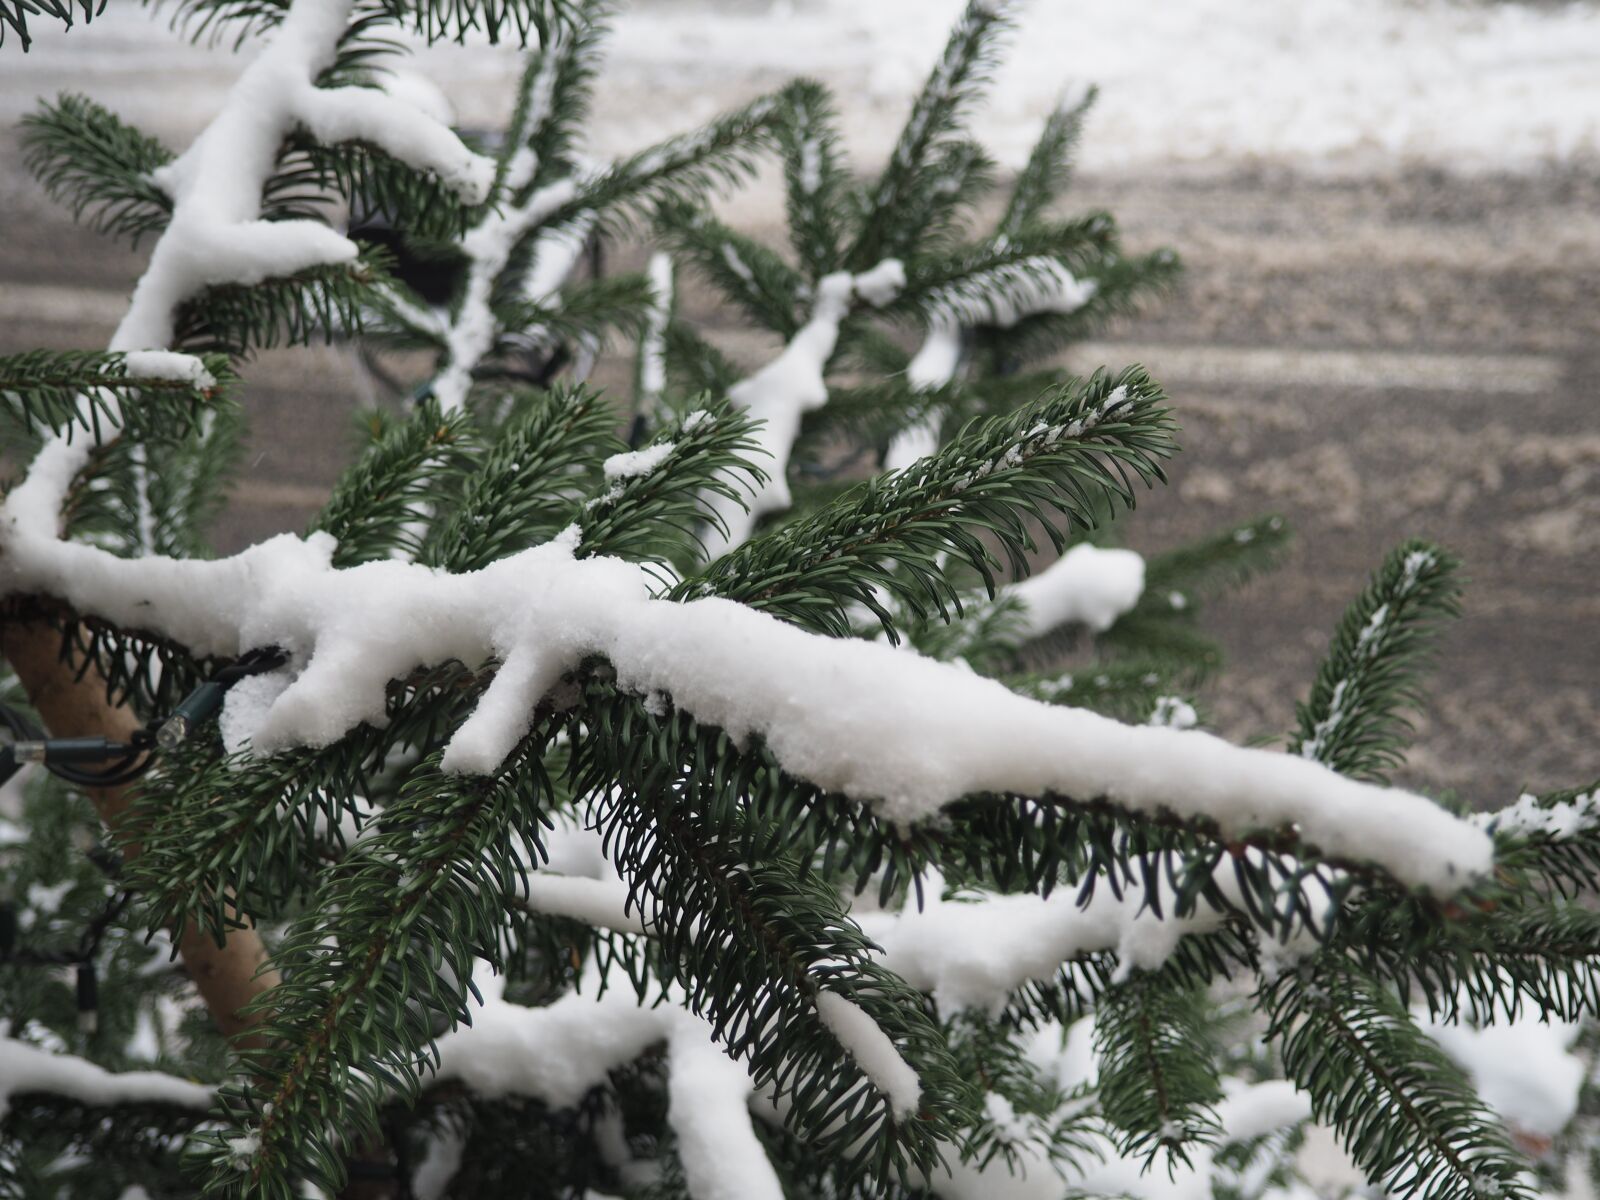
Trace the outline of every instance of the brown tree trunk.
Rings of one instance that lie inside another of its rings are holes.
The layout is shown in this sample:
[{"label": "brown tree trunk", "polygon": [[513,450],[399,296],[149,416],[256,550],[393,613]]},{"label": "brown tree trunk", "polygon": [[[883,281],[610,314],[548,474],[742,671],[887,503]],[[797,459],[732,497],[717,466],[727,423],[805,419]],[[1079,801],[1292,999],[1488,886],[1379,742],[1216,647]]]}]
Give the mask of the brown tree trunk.
[{"label": "brown tree trunk", "polygon": [[[51,734],[58,737],[102,735],[125,743],[140,725],[132,710],[108,703],[102,678],[92,670],[79,679],[60,656],[60,633],[43,621],[7,621],[0,624],[0,653],[10,664]],[[219,947],[213,938],[191,925],[179,939],[179,954],[219,1029],[230,1038],[247,1032],[260,1018],[240,1013],[246,1004],[278,983],[276,971],[259,971],[267,956],[255,928],[235,929]],[[137,857],[139,846],[118,829],[129,802],[129,787],[87,790],[89,796],[125,858]],[[254,1043],[247,1036],[235,1043],[245,1047]]]}]

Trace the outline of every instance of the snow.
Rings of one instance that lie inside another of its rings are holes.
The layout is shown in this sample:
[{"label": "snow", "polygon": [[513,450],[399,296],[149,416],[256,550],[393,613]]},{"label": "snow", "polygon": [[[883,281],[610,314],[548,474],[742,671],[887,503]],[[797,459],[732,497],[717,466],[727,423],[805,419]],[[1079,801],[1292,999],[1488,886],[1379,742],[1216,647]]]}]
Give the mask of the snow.
[{"label": "snow", "polygon": [[1198,714],[1193,705],[1179,696],[1164,695],[1158,696],[1147,724],[1183,729],[1194,728],[1198,723]]},{"label": "snow", "polygon": [[[240,75],[211,121],[181,156],[151,173],[151,180],[172,199],[172,213],[108,348],[115,352],[162,352],[172,340],[177,307],[209,285],[254,283],[314,267],[353,262],[356,244],[319,222],[304,220],[269,222],[261,219],[262,186],[273,173],[283,137],[300,126],[337,140],[361,137],[420,169],[432,171],[471,203],[485,198],[493,165],[470,152],[446,127],[404,102],[372,89],[319,89],[313,82],[332,59],[353,12],[354,0],[294,0],[264,47]],[[93,449],[89,438],[70,443],[58,438],[46,442],[24,481],[7,496],[4,517],[54,531],[65,492]],[[164,353],[134,358],[135,370],[179,373],[180,378],[198,379],[195,367]],[[151,532],[140,450],[137,457],[140,522],[145,549]]]},{"label": "snow", "polygon": [[652,473],[672,455],[676,443],[666,441],[653,444],[639,450],[613,455],[604,460],[602,467],[605,480],[616,481],[647,476]]},{"label": "snow", "polygon": [[1565,839],[1593,829],[1600,823],[1600,788],[1576,795],[1571,801],[1547,806],[1541,804],[1538,797],[1524,792],[1513,805],[1499,811],[1473,814],[1473,822],[1490,833],[1519,838],[1539,835]]},{"label": "snow", "polygon": [[603,655],[615,665],[619,687],[639,695],[662,692],[680,709],[738,739],[758,734],[784,769],[825,789],[870,802],[882,817],[901,824],[924,820],[960,797],[983,792],[1106,798],[1134,810],[1208,819],[1228,838],[1289,824],[1328,855],[1373,861],[1406,883],[1450,893],[1490,868],[1491,837],[1418,795],[1342,778],[1315,763],[1267,750],[1237,748],[1201,731],[1126,726],[1093,713],[1029,701],[992,680],[880,644],[819,637],[740,604],[713,597],[683,604],[654,599],[647,567],[604,557],[575,559],[576,531],[460,576],[396,560],[332,569],[332,537],[282,535],[219,560],[123,559],[88,545],[59,541],[14,523],[0,529],[0,591],[54,595],[81,611],[172,637],[198,653],[232,656],[254,647],[279,646],[290,655],[289,684],[266,708],[250,737],[257,752],[331,744],[360,722],[384,720],[387,682],[439,661],[501,662],[503,667],[446,750],[446,769],[482,773],[496,769],[526,728],[536,701],[587,654]]},{"label": "snow", "polygon": [[1164,963],[1183,935],[1219,928],[1221,915],[1205,906],[1184,919],[1172,915],[1172,896],[1163,897],[1164,920],[1148,910],[1142,885],[1132,881],[1122,883],[1120,899],[1102,880],[1086,906],[1079,906],[1075,889],[1058,889],[1047,898],[1031,894],[990,895],[976,900],[941,900],[937,884],[923,888],[928,900],[920,911],[911,906],[899,913],[857,912],[855,918],[866,933],[882,947],[881,964],[914,987],[930,993],[946,1013],[970,1008],[998,1014],[1014,991],[1030,981],[1049,981],[1068,960],[1094,953],[1113,951],[1119,956],[1117,978],[1125,978],[1134,970],[1151,970]]},{"label": "snow", "polygon": [[546,1007],[530,1008],[505,1002],[503,980],[480,969],[473,981],[484,1002],[473,1014],[472,1024],[449,1032],[435,1042],[440,1062],[435,1076],[442,1082],[458,1081],[486,1099],[520,1096],[536,1099],[556,1108],[573,1107],[613,1069],[623,1066],[669,1036],[675,1024],[695,1018],[673,1005],[642,1009],[629,986],[614,988],[597,997],[589,990],[567,993]]},{"label": "snow", "polygon": [[192,355],[162,350],[145,350],[126,353],[123,358],[123,372],[126,377],[136,379],[174,380],[188,383],[198,391],[206,391],[216,387],[216,382],[200,358]]},{"label": "snow", "polygon": [[1038,637],[1069,623],[1082,624],[1095,633],[1103,633],[1138,603],[1144,588],[1145,562],[1137,552],[1124,549],[1104,549],[1085,542],[1074,546],[1047,569],[1003,589],[1002,594],[1022,603],[1025,636]]},{"label": "snow", "polygon": [[[464,404],[475,366],[492,351],[500,331],[491,303],[494,287],[519,240],[578,195],[578,181],[566,177],[536,190],[520,205],[509,204],[488,214],[462,238],[461,246],[470,261],[462,296],[445,333],[447,362],[431,386],[443,412],[454,412]],[[552,297],[581,251],[581,239],[575,239],[568,230],[550,230],[542,234],[537,242],[529,278],[548,273],[541,283],[544,294],[530,298],[539,303]],[[512,159],[519,172],[508,172],[504,190],[510,194],[526,184],[536,166],[531,155],[522,160]],[[564,265],[565,270],[556,270],[551,263]]]},{"label": "snow", "polygon": [[647,275],[652,297],[639,347],[639,370],[637,406],[641,412],[649,412],[658,402],[666,388],[665,339],[673,308],[674,280],[672,259],[666,253],[656,252],[650,259]]},{"label": "snow", "polygon": [[861,1070],[889,1100],[896,1120],[904,1120],[916,1113],[921,1095],[921,1084],[915,1072],[898,1052],[889,1038],[864,1010],[844,996],[824,990],[816,996],[817,1011],[821,1020],[849,1053]]},{"label": "snow", "polygon": [[769,476],[755,485],[747,507],[724,495],[708,493],[704,500],[727,532],[711,527],[701,535],[711,558],[747,540],[761,516],[788,508],[792,501],[786,478],[788,462],[804,414],[824,407],[829,397],[824,372],[837,342],[840,325],[850,313],[856,296],[873,304],[890,302],[905,282],[903,266],[897,260],[886,260],[859,276],[839,271],[818,281],[810,318],[771,362],[729,390],[728,400],[762,423],[750,436],[758,451],[755,461]]},{"label": "snow", "polygon": [[1529,1019],[1495,1024],[1480,1029],[1464,1024],[1441,1025],[1418,1015],[1424,1031],[1468,1073],[1479,1096],[1513,1128],[1524,1133],[1552,1138],[1563,1131],[1576,1113],[1585,1073],[1584,1061],[1571,1051],[1579,1032],[1579,1025]]},{"label": "snow", "polygon": [[11,1096],[28,1092],[48,1092],[92,1105],[140,1102],[164,1103],[192,1108],[208,1108],[212,1098],[211,1088],[154,1071],[110,1072],[84,1059],[50,1051],[7,1037],[0,1037],[0,1118],[5,1114]]},{"label": "snow", "polygon": [[677,1137],[676,1149],[684,1170],[689,1195],[696,1200],[783,1200],[785,1193],[752,1125],[748,1105],[752,1084],[746,1072],[709,1040],[703,1021],[679,1022],[669,1042],[668,1121]]},{"label": "snow", "polygon": [[924,310],[934,322],[1011,328],[1029,316],[1053,313],[1068,314],[1088,303],[1097,292],[1097,284],[1091,279],[1079,280],[1055,258],[1039,256],[998,267],[950,286],[931,291],[924,302]]},{"label": "snow", "polygon": [[637,909],[628,911],[628,888],[619,878],[601,879],[566,876],[546,870],[528,872],[523,881],[523,906],[540,914],[576,919],[594,927],[630,934],[643,934],[645,930]]},{"label": "snow", "polygon": [[[1176,161],[1228,167],[1243,161],[1277,159],[1352,172],[1418,162],[1455,169],[1525,169],[1600,153],[1600,10],[1581,4],[1500,3],[1470,6],[1447,0],[1199,0],[1131,9],[1121,0],[1073,2],[1024,5],[991,101],[976,113],[976,135],[1009,166],[1020,166],[1064,87],[1101,84],[1081,158],[1088,170],[1137,168]],[[845,130],[851,152],[882,160],[961,7],[961,0],[831,0],[741,5],[689,0],[630,8],[610,42],[597,96],[596,150],[611,155],[671,131],[684,117],[705,118],[796,74],[816,75],[850,99]],[[9,122],[32,105],[33,96],[68,88],[86,91],[143,124],[169,128],[213,107],[233,75],[227,50],[187,46],[138,6],[110,8],[86,28],[42,33],[29,55],[9,54],[0,107]],[[466,47],[440,46],[416,64],[450,93],[468,127],[502,127],[519,72],[520,58],[511,47],[487,48],[479,41]]]}]

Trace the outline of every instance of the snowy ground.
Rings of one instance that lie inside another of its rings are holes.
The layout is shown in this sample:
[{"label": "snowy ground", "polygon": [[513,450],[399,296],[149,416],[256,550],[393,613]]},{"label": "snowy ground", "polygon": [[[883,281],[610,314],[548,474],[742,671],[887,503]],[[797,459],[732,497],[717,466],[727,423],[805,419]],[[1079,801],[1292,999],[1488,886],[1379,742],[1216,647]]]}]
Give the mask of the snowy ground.
[{"label": "snowy ground", "polygon": [[[1500,3],[1466,0],[1191,0],[1136,4],[1123,0],[1034,0],[1022,7],[1021,28],[978,132],[1004,160],[1020,161],[1037,122],[1064,90],[1097,82],[1103,97],[1084,161],[1092,169],[1272,158],[1346,173],[1415,161],[1469,170],[1528,167],[1600,153],[1600,6]],[[635,0],[618,22],[596,127],[598,151],[612,153],[688,125],[800,72],[820,76],[838,88],[855,145],[869,156],[885,147],[963,0]],[[226,51],[185,46],[130,0],[119,0],[90,27],[66,33],[46,28],[27,57],[8,44],[0,119],[9,124],[40,93],[71,87],[107,100],[142,123],[173,133],[187,132],[210,108],[236,68]],[[507,49],[434,49],[423,62],[473,123],[492,123],[506,102],[517,56]]]}]

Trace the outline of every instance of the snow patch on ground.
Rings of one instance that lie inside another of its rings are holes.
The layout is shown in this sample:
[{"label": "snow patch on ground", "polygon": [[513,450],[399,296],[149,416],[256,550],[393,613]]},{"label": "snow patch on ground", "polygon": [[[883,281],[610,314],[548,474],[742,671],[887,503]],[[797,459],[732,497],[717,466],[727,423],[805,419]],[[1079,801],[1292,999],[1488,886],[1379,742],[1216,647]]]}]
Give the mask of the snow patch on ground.
[{"label": "snow patch on ground", "polygon": [[[1063,94],[1094,81],[1102,90],[1081,155],[1091,169],[1116,169],[1179,161],[1206,163],[1264,158],[1359,170],[1411,161],[1469,169],[1526,169],[1600,151],[1600,6],[1460,3],[1450,0],[1195,0],[1180,4],[1128,6],[1119,0],[1035,3],[1025,3],[991,102],[978,120],[979,137],[1009,165],[1019,166],[1038,127]],[[615,155],[749,98],[795,74],[817,75],[838,89],[852,150],[883,157],[961,5],[961,0],[801,0],[734,6],[709,0],[663,4],[636,0],[619,17],[602,78],[594,151]],[[8,50],[0,119],[14,121],[40,93],[80,89],[165,132],[210,114],[238,67],[226,50],[187,47],[137,6],[112,7],[85,29],[44,29],[28,56]],[[468,124],[500,123],[509,109],[518,66],[509,48],[434,48],[418,66],[441,85]]]}]

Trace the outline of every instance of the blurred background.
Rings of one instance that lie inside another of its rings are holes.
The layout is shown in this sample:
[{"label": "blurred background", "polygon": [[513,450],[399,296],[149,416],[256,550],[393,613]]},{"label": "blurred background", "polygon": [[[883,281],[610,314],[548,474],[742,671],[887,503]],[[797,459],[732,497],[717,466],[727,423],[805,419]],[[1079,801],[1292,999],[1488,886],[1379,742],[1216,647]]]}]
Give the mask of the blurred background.
[{"label": "blurred background", "polygon": [[[1238,740],[1286,730],[1339,614],[1389,547],[1410,533],[1441,541],[1466,559],[1466,616],[1445,637],[1429,705],[1404,780],[1484,806],[1600,776],[1600,3],[1496,3],[1467,0],[1032,0],[976,132],[1004,163],[1017,166],[1058,98],[1095,83],[1102,97],[1088,124],[1072,206],[1114,210],[1132,250],[1173,247],[1187,266],[1179,288],[1068,356],[1074,368],[1143,361],[1172,394],[1184,432],[1170,487],[1151,493],[1124,527],[1129,545],[1155,551],[1233,520],[1278,510],[1298,531],[1289,561],[1207,614],[1230,659],[1205,697],[1214,726]],[[804,73],[835,87],[857,168],[877,167],[961,5],[959,0],[634,0],[620,11],[591,131],[596,158],[631,151]],[[0,350],[103,346],[142,259],[71,224],[22,170],[15,125],[40,95],[81,90],[178,147],[207,119],[241,64],[230,46],[191,46],[131,0],[116,0],[86,29],[42,29],[30,54],[7,44],[0,65]],[[346,349],[267,352],[245,372],[251,447],[217,542],[224,551],[305,523],[351,450],[350,413],[375,395]],[[505,47],[453,46],[420,51],[407,66],[441,87],[466,128],[497,129],[508,108],[518,57]],[[744,229],[775,243],[783,238],[776,180],[760,179],[720,204]],[[755,363],[768,348],[689,286],[685,312],[739,360]],[[619,266],[644,252],[620,247]]]}]

